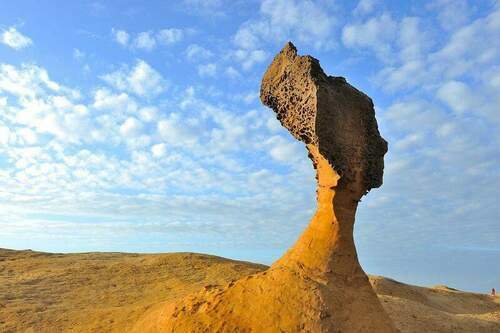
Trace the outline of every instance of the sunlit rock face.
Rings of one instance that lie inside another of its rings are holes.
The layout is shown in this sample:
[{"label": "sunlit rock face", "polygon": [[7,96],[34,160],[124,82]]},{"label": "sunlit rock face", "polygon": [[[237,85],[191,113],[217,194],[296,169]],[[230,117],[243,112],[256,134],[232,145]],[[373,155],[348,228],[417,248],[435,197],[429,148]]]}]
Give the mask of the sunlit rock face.
[{"label": "sunlit rock face", "polygon": [[273,109],[281,123],[298,140],[317,146],[319,151],[342,177],[342,183],[346,185],[361,181],[365,191],[382,186],[383,168],[383,157],[387,150],[387,143],[379,134],[372,101],[369,97],[352,86],[342,77],[329,76],[324,73],[317,59],[310,56],[298,56],[296,48],[291,43],[287,43],[281,52],[276,56],[263,77],[261,88],[261,99],[263,103]]},{"label": "sunlit rock face", "polygon": [[355,332],[398,332],[381,305],[358,261],[353,238],[353,228],[358,202],[370,189],[381,186],[383,175],[383,157],[387,150],[387,143],[379,134],[372,102],[370,98],[347,83],[344,78],[328,76],[324,73],[317,60],[309,56],[299,56],[293,44],[288,43],[276,56],[263,77],[261,88],[261,101],[275,111],[282,124],[297,139],[304,142],[317,173],[317,210],[307,228],[292,247],[266,271],[249,276],[224,286],[210,286],[198,293],[164,307],[161,311],[152,312],[137,325],[138,332]]}]

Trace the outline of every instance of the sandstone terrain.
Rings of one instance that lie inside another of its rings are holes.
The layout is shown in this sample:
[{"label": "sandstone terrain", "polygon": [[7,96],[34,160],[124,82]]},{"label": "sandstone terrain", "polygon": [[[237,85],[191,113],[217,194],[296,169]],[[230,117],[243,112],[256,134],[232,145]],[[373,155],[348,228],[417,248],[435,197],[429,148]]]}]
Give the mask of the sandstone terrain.
[{"label": "sandstone terrain", "polygon": [[[0,333],[32,332],[41,333],[76,332],[129,332],[144,313],[162,308],[164,304],[183,297],[202,288],[214,288],[218,285],[223,285],[247,275],[266,270],[266,266],[201,254],[185,253],[157,254],[104,253],[58,254],[0,249]],[[370,281],[383,306],[401,333],[435,332],[440,333],[491,333],[500,332],[500,297],[494,299],[488,295],[463,292],[442,286],[430,288],[416,287],[378,276],[370,276]]]}]

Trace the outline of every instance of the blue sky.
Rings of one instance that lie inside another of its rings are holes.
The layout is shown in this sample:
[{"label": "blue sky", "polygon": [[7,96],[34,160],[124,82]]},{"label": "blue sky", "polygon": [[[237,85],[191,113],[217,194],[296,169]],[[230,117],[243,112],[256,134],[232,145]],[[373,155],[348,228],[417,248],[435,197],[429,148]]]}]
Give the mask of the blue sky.
[{"label": "blue sky", "polygon": [[329,74],[343,77],[373,98],[381,133],[389,143],[383,187],[366,195],[359,209],[355,233],[361,263],[367,272],[389,276],[405,282],[426,285],[442,284],[486,293],[493,285],[500,289],[500,148],[500,2],[492,1],[441,0],[422,2],[265,0],[259,1],[190,0],[178,1],[14,1],[0,2],[0,247],[54,251],[111,251],[146,252],[195,251],[267,263],[277,259],[305,227],[315,208],[314,172],[302,144],[294,141],[258,99],[260,79],[266,67],[287,40],[293,40],[301,54],[313,54]]}]

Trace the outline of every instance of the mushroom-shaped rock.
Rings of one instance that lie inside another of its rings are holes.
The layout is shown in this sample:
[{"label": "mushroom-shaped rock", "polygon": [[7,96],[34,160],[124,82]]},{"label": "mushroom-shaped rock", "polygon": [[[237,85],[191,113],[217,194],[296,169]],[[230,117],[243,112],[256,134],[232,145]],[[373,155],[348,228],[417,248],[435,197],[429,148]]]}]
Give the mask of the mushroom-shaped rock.
[{"label": "mushroom-shaped rock", "polygon": [[309,56],[298,56],[294,45],[288,42],[281,52],[277,54],[263,77],[261,88],[261,101],[273,109],[281,123],[296,138],[304,142],[317,173],[317,210],[309,225],[292,248],[266,271],[252,275],[219,288],[209,288],[152,312],[136,325],[136,330],[142,332],[330,332],[382,333],[397,331],[379,301],[358,261],[353,238],[353,228],[356,209],[360,198],[370,190],[382,184],[383,168],[383,157],[387,150],[387,144],[378,131],[373,105],[370,98],[347,83],[344,78],[328,76],[322,70],[317,59]]}]

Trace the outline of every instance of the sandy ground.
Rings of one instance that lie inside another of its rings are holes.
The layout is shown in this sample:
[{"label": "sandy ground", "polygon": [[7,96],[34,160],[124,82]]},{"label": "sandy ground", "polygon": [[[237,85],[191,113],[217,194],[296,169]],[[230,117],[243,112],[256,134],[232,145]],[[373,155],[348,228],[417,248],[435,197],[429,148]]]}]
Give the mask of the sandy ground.
[{"label": "sandy ground", "polygon": [[443,286],[437,286],[430,288],[419,287],[401,283],[391,279],[377,276],[370,276],[370,280],[384,307],[398,328],[404,333],[438,332],[443,333],[495,333],[500,332],[500,297],[494,298],[488,295],[464,292]]},{"label": "sandy ground", "polygon": [[[222,285],[238,278],[266,269],[266,266],[245,262],[235,261],[209,255],[186,253],[156,254],[100,253],[70,254],[53,254],[28,251],[16,251],[0,249],[0,332],[127,332],[146,311],[198,290],[208,285]],[[452,332],[491,333],[500,332],[500,296],[495,299],[487,295],[462,292],[442,286],[426,288],[403,284],[387,278],[372,276],[370,280],[384,307],[402,333],[433,332]]]}]

